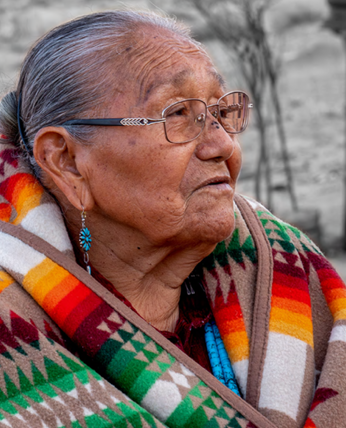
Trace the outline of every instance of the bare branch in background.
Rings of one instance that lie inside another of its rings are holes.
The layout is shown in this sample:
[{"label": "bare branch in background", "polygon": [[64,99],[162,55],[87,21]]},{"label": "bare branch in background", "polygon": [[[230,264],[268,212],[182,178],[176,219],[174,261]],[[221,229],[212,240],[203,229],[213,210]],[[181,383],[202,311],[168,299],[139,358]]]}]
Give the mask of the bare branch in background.
[{"label": "bare branch in background", "polygon": [[[272,195],[274,188],[272,181],[272,173],[270,161],[270,147],[268,137],[268,116],[271,106],[274,110],[275,122],[279,137],[281,154],[286,181],[286,187],[289,194],[293,209],[297,210],[297,202],[293,187],[293,182],[288,153],[286,135],[284,127],[280,100],[278,92],[278,83],[281,62],[279,58],[274,55],[269,40],[269,36],[264,23],[265,14],[275,1],[272,0],[188,0],[201,15],[205,21],[207,29],[212,29],[214,35],[222,44],[230,62],[236,61],[245,85],[254,103],[255,109],[256,125],[259,135],[260,148],[255,177],[255,190],[256,198],[263,201],[262,188],[264,184],[266,197],[265,203],[268,207],[273,208]],[[186,7],[186,0],[183,1]]]}]

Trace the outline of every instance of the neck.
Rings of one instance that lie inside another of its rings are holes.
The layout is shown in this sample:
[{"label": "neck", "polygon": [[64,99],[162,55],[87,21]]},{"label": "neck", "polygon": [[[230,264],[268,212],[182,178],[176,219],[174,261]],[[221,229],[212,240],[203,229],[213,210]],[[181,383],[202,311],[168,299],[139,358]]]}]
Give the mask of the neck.
[{"label": "neck", "polygon": [[181,292],[181,286],[184,281],[204,257],[192,249],[166,254],[161,247],[156,251],[144,252],[131,257],[131,262],[122,255],[118,255],[115,250],[104,246],[102,242],[97,242],[93,239],[93,252],[90,256],[93,266],[106,278],[110,281],[113,285],[132,305],[143,318],[157,329],[163,331],[174,331],[179,315],[179,303]]},{"label": "neck", "polygon": [[[173,332],[179,317],[179,303],[181,291],[181,286],[200,261],[213,251],[214,245],[202,245],[177,249],[170,247],[149,245],[144,239],[133,239],[134,234],[123,233],[119,227],[111,240],[108,227],[106,233],[102,233],[101,229],[92,233],[92,246],[89,254],[91,263],[132,305],[145,320],[159,330]],[[70,233],[75,245],[76,251],[80,251],[78,240],[80,221],[68,221]]]}]

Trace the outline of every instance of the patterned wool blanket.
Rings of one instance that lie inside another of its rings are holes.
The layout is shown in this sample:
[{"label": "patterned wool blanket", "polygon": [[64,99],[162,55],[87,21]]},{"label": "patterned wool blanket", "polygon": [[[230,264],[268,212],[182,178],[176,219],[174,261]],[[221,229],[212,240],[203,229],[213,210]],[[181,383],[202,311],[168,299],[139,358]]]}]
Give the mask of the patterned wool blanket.
[{"label": "patterned wool blanket", "polygon": [[1,144],[0,156],[0,427],[185,427],[346,427],[346,289],[339,277],[318,249],[298,230],[280,221],[258,204],[238,196],[235,205],[236,225],[234,233],[204,260],[202,281],[244,399],[240,398],[223,385],[110,293],[75,262],[72,247],[59,208],[34,177],[20,164],[11,145]]}]

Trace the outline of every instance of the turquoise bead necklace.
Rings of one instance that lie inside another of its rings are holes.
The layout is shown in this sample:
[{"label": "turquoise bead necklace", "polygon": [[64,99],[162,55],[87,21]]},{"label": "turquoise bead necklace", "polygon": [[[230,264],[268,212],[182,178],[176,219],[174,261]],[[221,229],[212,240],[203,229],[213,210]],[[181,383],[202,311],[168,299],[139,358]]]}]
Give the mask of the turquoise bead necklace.
[{"label": "turquoise bead necklace", "polygon": [[[209,359],[213,375],[221,382],[237,395],[241,397],[241,394],[225,347],[221,338],[219,330],[214,320],[213,320],[206,323],[204,327],[205,329],[205,340]],[[195,294],[193,283],[200,285],[203,291],[205,292],[200,280],[200,274],[196,271],[187,278],[184,282],[187,296],[190,296]]]},{"label": "turquoise bead necklace", "polygon": [[224,384],[231,390],[239,396],[241,396],[229,358],[226,350],[220,335],[220,333],[215,321],[212,321],[205,324],[205,338],[207,349],[208,354],[213,374],[218,380]]}]

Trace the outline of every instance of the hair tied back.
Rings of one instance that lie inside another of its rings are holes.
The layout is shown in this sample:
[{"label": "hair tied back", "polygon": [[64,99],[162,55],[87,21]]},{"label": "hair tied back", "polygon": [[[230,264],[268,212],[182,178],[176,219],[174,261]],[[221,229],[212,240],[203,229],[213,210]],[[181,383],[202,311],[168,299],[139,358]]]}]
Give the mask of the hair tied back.
[{"label": "hair tied back", "polygon": [[26,141],[26,138],[23,126],[23,122],[22,122],[20,114],[21,108],[21,91],[18,98],[17,109],[17,119],[18,129],[20,137],[20,143],[23,149],[30,155],[32,155],[31,151],[30,151]]}]

